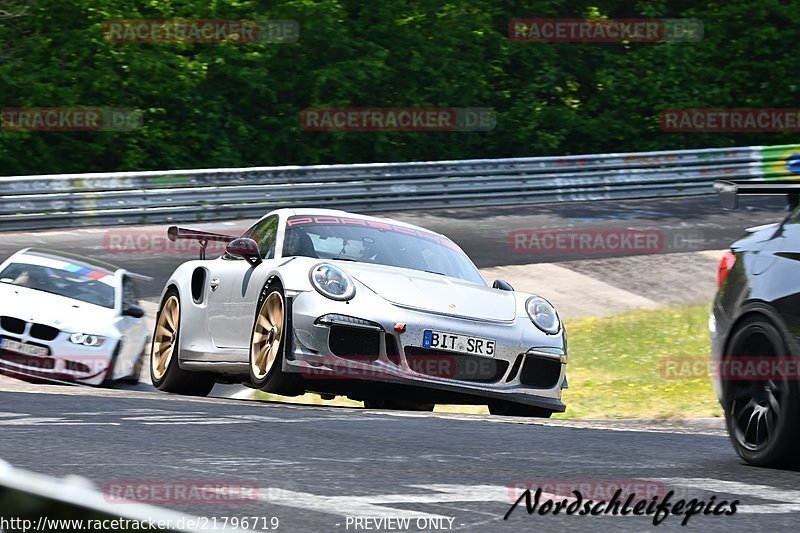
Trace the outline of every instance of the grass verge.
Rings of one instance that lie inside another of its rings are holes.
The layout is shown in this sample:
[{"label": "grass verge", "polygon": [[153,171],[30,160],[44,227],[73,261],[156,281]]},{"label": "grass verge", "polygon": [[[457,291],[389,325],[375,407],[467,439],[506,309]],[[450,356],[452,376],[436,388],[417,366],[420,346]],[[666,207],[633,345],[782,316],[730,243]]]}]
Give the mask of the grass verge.
[{"label": "grass verge", "polygon": [[563,392],[568,411],[558,417],[569,418],[672,418],[721,417],[722,413],[707,375],[674,377],[666,372],[665,362],[685,359],[707,361],[710,356],[708,325],[709,306],[703,304],[640,311],[610,317],[580,319],[567,324],[569,359],[567,370],[570,389]]}]

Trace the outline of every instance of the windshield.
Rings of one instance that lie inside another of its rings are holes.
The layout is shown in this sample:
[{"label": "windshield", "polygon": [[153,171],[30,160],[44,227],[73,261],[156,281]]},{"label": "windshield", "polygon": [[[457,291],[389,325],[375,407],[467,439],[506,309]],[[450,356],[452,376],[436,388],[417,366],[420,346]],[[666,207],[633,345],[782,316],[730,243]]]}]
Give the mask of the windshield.
[{"label": "windshield", "polygon": [[303,256],[324,259],[338,259],[406,268],[449,276],[485,286],[485,282],[474,264],[452,241],[434,234],[387,223],[355,218],[295,216],[288,218],[283,250],[283,256]]},{"label": "windshield", "polygon": [[69,264],[64,269],[24,263],[13,263],[0,272],[0,282],[29,288],[63,296],[107,308],[114,308],[115,300],[115,290],[111,283],[113,276],[109,273]]}]

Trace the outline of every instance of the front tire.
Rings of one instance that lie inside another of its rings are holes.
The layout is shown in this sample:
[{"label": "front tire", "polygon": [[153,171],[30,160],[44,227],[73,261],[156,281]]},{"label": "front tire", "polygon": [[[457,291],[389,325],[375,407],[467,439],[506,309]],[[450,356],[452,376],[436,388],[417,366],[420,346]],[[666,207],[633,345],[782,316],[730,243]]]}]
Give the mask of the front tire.
[{"label": "front tire", "polygon": [[[778,374],[766,376],[753,376],[757,379],[746,379],[747,375],[740,375],[743,379],[736,379],[733,369],[729,375],[720,375],[723,382],[723,405],[728,433],[738,455],[748,463],[758,466],[780,466],[797,464],[796,451],[800,442],[800,426],[797,422],[800,415],[800,395],[796,377]],[[785,360],[790,357],[783,337],[777,328],[766,318],[754,317],[744,321],[731,336],[724,359],[732,363],[738,358],[746,358],[751,361],[772,358]]]},{"label": "front tire", "polygon": [[178,363],[179,337],[181,322],[180,298],[176,289],[170,288],[165,295],[157,315],[155,330],[151,347],[150,368],[151,381],[155,387],[162,391],[192,396],[207,396],[214,387],[215,379],[213,375],[199,372],[189,372],[180,368]]},{"label": "front tire", "polygon": [[553,412],[552,410],[528,405],[515,403],[507,401],[498,400],[488,403],[489,414],[501,416],[516,416],[542,418],[550,418]]},{"label": "front tire", "polygon": [[140,379],[141,373],[143,366],[145,356],[146,358],[147,342],[145,345],[135,365],[131,375],[120,379],[121,382],[134,385],[138,384]]},{"label": "front tire", "polygon": [[276,282],[263,287],[256,306],[256,312],[250,340],[249,367],[249,378],[253,387],[279,395],[296,396],[304,392],[301,379],[297,375],[284,372],[282,367],[288,343],[286,339],[291,337],[290,318],[287,314],[286,300],[281,286]]}]

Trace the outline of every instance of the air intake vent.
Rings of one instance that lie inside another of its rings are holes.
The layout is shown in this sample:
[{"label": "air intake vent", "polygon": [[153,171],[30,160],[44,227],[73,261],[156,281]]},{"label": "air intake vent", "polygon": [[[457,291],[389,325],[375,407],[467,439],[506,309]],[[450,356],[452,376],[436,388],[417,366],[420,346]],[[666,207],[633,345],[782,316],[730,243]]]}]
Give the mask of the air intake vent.
[{"label": "air intake vent", "polygon": [[330,327],[329,340],[329,348],[332,353],[340,357],[352,359],[364,362],[378,360],[380,349],[380,332],[366,330],[362,328],[338,325],[334,325]]},{"label": "air intake vent", "polygon": [[50,341],[56,338],[60,331],[59,329],[49,326],[41,324],[36,323],[31,326],[30,335],[34,338],[46,341]]},{"label": "air intake vent", "polygon": [[64,361],[65,366],[68,371],[76,372],[87,373],[91,370],[89,366],[79,362],[68,360]]},{"label": "air intake vent", "polygon": [[549,389],[555,387],[558,382],[560,376],[562,363],[558,360],[528,355],[525,358],[520,375],[520,380],[522,384],[532,387]]},{"label": "air intake vent", "polygon": [[20,334],[24,333],[26,322],[17,318],[5,316],[0,316],[0,326],[6,331],[16,334]]},{"label": "air intake vent", "polygon": [[389,360],[396,365],[400,365],[401,361],[400,354],[398,348],[398,344],[394,336],[390,333],[386,333],[385,335],[386,353]]},{"label": "air intake vent", "polygon": [[501,379],[510,364],[506,361],[490,358],[411,346],[406,346],[404,350],[409,367],[416,372],[433,377],[478,382],[495,382]]},{"label": "air intake vent", "polygon": [[513,365],[506,379],[506,383],[512,381],[517,375],[519,371],[522,362],[525,355],[520,353],[515,360]]}]

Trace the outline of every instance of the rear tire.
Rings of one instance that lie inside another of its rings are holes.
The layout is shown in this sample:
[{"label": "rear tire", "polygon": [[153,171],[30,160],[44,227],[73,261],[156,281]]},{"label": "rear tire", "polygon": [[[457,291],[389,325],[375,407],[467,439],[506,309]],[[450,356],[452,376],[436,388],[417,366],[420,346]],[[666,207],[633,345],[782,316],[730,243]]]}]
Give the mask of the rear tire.
[{"label": "rear tire", "polygon": [[214,387],[215,379],[213,375],[199,372],[191,372],[181,369],[178,363],[179,337],[181,321],[180,302],[179,294],[175,288],[170,288],[165,295],[156,317],[156,324],[151,347],[150,362],[150,374],[153,385],[160,390],[173,393],[192,396],[207,396]]},{"label": "rear tire", "polygon": [[548,409],[506,401],[496,400],[488,404],[489,411],[492,415],[505,416],[516,416],[542,418],[550,418],[554,411]]},{"label": "rear tire", "polygon": [[[747,462],[757,466],[789,466],[797,464],[796,451],[800,443],[800,392],[797,379],[793,375],[786,376],[777,374],[768,376],[773,379],[733,379],[734,375],[723,375],[723,405],[728,433],[734,447],[739,456]],[[776,358],[785,359],[791,357],[781,332],[765,317],[754,317],[745,320],[730,337],[725,354],[725,361],[737,358]]]}]

